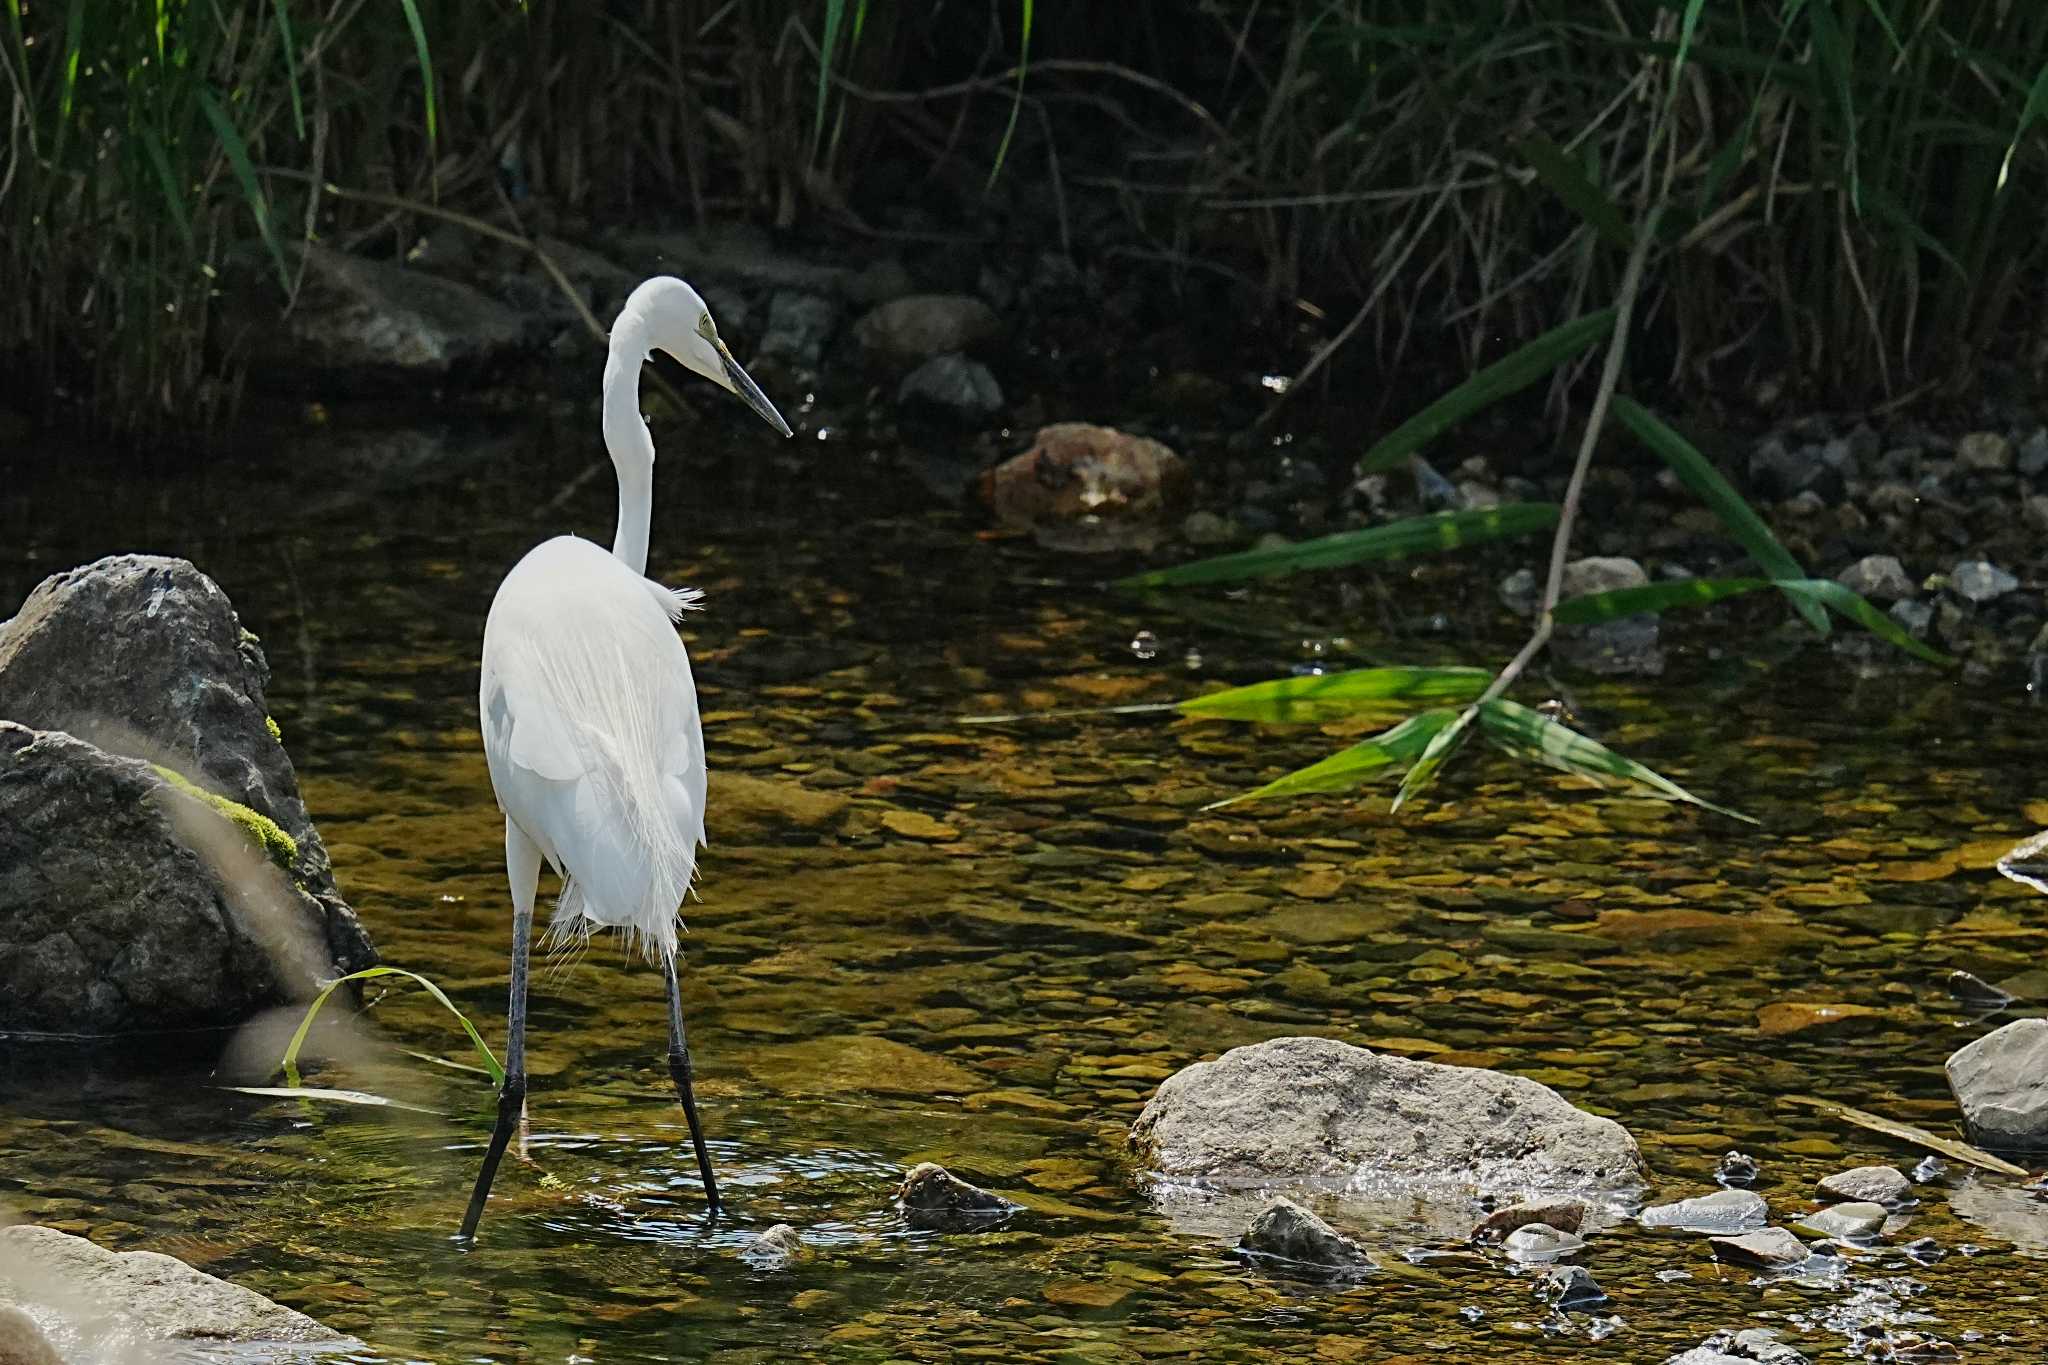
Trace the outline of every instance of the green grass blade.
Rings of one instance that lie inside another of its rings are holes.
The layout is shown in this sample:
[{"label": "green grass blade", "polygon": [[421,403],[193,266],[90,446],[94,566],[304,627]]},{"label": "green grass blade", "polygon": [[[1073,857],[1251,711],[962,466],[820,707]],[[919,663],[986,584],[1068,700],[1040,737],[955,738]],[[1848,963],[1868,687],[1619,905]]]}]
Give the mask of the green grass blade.
[{"label": "green grass blade", "polygon": [[1957,661],[1913,637],[1899,623],[1843,584],[1828,579],[1805,579],[1796,581],[1779,582],[1776,586],[1803,601],[1820,604],[1832,609],[1887,642],[1928,662],[1944,666],[1951,666]]},{"label": "green grass blade", "polygon": [[1540,531],[1555,524],[1559,510],[1555,504],[1527,503],[1429,515],[1277,547],[1226,554],[1116,580],[1115,587],[1130,590],[1222,583],[1399,558]]},{"label": "green grass blade", "polygon": [[484,1062],[494,1084],[503,1087],[505,1073],[502,1066],[488,1047],[475,1027],[436,984],[414,972],[392,966],[376,966],[356,972],[327,983],[311,1003],[289,1042],[281,1062],[288,1084],[296,1089],[300,1082],[297,1059],[318,1014],[335,990],[342,984],[392,975],[404,976],[420,985],[457,1019]]},{"label": "green grass blade", "polygon": [[430,47],[425,27],[415,0],[400,0],[411,35],[420,69],[425,110],[426,128],[430,152],[437,141],[438,133],[437,99]]},{"label": "green grass blade", "polygon": [[1861,216],[1860,154],[1856,107],[1850,55],[1834,9],[1835,0],[1821,0],[1806,6],[1813,49],[1828,91],[1836,108],[1840,126],[1834,131],[1843,142],[1842,161],[1850,193],[1851,209]]},{"label": "green grass blade", "polygon": [[1390,813],[1399,811],[1404,804],[1427,787],[1460,746],[1476,715],[1476,710],[1469,708],[1433,735],[1417,760],[1405,775],[1391,805]]},{"label": "green grass blade", "polygon": [[295,132],[302,141],[306,135],[302,94],[298,70],[299,60],[289,14],[290,0],[273,0],[273,9],[279,25],[280,40],[288,82],[289,94]]},{"label": "green grass blade", "polygon": [[1578,164],[1546,137],[1536,135],[1516,143],[1515,149],[1531,166],[1542,181],[1569,207],[1611,243],[1625,251],[1632,246],[1633,234],[1620,209],[1593,181]]},{"label": "green grass blade", "polygon": [[1611,332],[1615,318],[1613,309],[1606,309],[1571,321],[1534,339],[1494,364],[1489,365],[1400,425],[1366,452],[1357,465],[1360,475],[1392,469],[1454,425],[1545,376]]},{"label": "green grass blade", "polygon": [[1487,670],[1468,667],[1380,667],[1306,676],[1281,678],[1208,694],[1180,702],[1176,709],[1190,717],[1281,723],[1321,722],[1364,711],[1382,710],[1393,704],[1413,701],[1468,702],[1482,693],[1492,677]]},{"label": "green grass blade", "polygon": [[1675,55],[1672,60],[1670,72],[1674,96],[1677,88],[1677,80],[1692,45],[1701,13],[1704,7],[1704,0],[1689,0],[1681,20],[1681,27]]},{"label": "green grass blade", "polygon": [[1478,707],[1480,729],[1494,744],[1523,759],[1565,771],[1605,785],[1628,785],[1645,789],[1665,799],[1685,802],[1746,823],[1757,824],[1753,818],[1704,800],[1652,770],[1621,755],[1534,710],[1505,699],[1496,699]]},{"label": "green grass blade", "polygon": [[[1804,580],[1808,576],[1750,506],[1691,443],[1648,410],[1625,396],[1615,395],[1611,411],[1678,476],[1685,486],[1704,502],[1772,579]],[[1795,595],[1792,604],[1809,626],[1825,637],[1830,633],[1827,614],[1817,603]]]},{"label": "green grass blade", "polygon": [[375,1107],[387,1107],[427,1114],[438,1114],[435,1110],[394,1100],[374,1093],[356,1090],[322,1088],[293,1085],[284,1087],[228,1086],[221,1088],[234,1092],[263,1097],[315,1100]]},{"label": "green grass blade", "polygon": [[1348,790],[1419,758],[1439,731],[1453,723],[1459,713],[1449,707],[1420,712],[1390,729],[1252,791],[1216,802],[1203,809],[1211,810],[1259,799]]},{"label": "green grass blade", "polygon": [[830,75],[836,56],[839,35],[845,16],[846,0],[825,0],[814,116],[813,145],[822,144],[828,99]]},{"label": "green grass blade", "polygon": [[189,210],[161,139],[153,129],[145,127],[138,130],[138,141],[160,185],[168,212],[186,250],[196,255],[197,251]]},{"label": "green grass blade", "polygon": [[2044,112],[2048,112],[2048,63],[2044,63],[2033,79],[2016,128],[2002,160],[1995,184],[1995,192],[2003,190],[2008,180],[2013,159],[2029,128]]},{"label": "green grass blade", "polygon": [[72,113],[83,46],[83,36],[87,5],[85,0],[72,0],[66,17],[65,44],[59,98],[60,122],[68,123]]},{"label": "green grass blade", "polygon": [[1706,605],[1715,601],[1772,586],[1772,580],[1759,578],[1703,579],[1697,578],[1582,595],[1560,603],[1552,614],[1559,624],[1586,624],[1642,613],[1657,613],[1671,608]]},{"label": "green grass blade", "polygon": [[260,234],[275,263],[281,285],[290,292],[290,273],[272,223],[269,204],[255,173],[245,142],[211,90],[201,85],[196,92],[203,113],[212,126],[255,217]]},{"label": "green grass blade", "polygon": [[1006,160],[1021,109],[1022,94],[1029,61],[1030,45],[1034,20],[1034,0],[1021,0],[1021,29],[1017,84],[1005,129],[984,188],[992,188]]}]

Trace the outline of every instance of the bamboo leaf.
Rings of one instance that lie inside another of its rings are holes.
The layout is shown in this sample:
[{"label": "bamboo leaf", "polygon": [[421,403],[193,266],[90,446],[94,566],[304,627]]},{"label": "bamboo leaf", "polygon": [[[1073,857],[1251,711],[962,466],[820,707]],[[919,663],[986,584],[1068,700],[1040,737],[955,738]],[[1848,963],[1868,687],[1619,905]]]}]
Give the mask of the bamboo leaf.
[{"label": "bamboo leaf", "polygon": [[2007,146],[1995,183],[1995,192],[2002,192],[2009,177],[2012,161],[2030,126],[2048,110],[2048,63],[2044,63],[2033,79],[2016,128],[2011,141]]},{"label": "bamboo leaf", "polygon": [[1034,0],[1021,0],[1021,28],[1017,83],[1005,129],[984,188],[992,188],[1006,160],[1021,109],[1024,82],[1029,63],[1030,46],[1034,19]]},{"label": "bamboo leaf", "polygon": [[[1749,505],[1690,442],[1648,410],[1625,396],[1617,395],[1612,400],[1612,413],[1669,466],[1689,489],[1707,505],[1772,579],[1805,580],[1806,573]],[[1818,634],[1829,635],[1828,615],[1817,604],[1793,595],[1795,609]]]},{"label": "bamboo leaf", "polygon": [[1569,207],[1611,243],[1625,251],[1633,244],[1633,234],[1619,208],[1588,176],[1582,168],[1546,137],[1538,135],[1516,142],[1516,150],[1531,166],[1542,181]]},{"label": "bamboo leaf", "polygon": [[1439,731],[1453,722],[1459,713],[1449,707],[1420,712],[1388,730],[1254,790],[1209,805],[1203,809],[1212,810],[1251,800],[1348,790],[1420,757]]},{"label": "bamboo leaf", "polygon": [[437,101],[430,48],[424,24],[415,0],[400,0],[413,41],[416,55],[420,68],[425,110],[426,128],[430,151],[436,142],[438,134]]},{"label": "bamboo leaf", "polygon": [[1644,613],[1655,613],[1672,608],[1705,605],[1722,599],[1773,586],[1771,580],[1760,578],[1704,579],[1696,578],[1583,595],[1560,603],[1553,612],[1554,619],[1561,624],[1584,624]]},{"label": "bamboo leaf", "polygon": [[1850,193],[1851,208],[1861,216],[1860,155],[1856,108],[1846,41],[1834,11],[1834,0],[1822,0],[1805,6],[1813,50],[1838,115],[1839,126],[1836,131],[1843,141],[1842,160]]},{"label": "bamboo leaf", "polygon": [[391,1099],[371,1092],[355,1090],[299,1086],[294,1085],[281,1087],[227,1086],[222,1088],[233,1092],[264,1097],[305,1099],[366,1106],[395,1108],[419,1113],[434,1114],[439,1111]]},{"label": "bamboo leaf", "polygon": [[1497,507],[1425,515],[1371,528],[1281,546],[1227,554],[1123,578],[1113,586],[1133,590],[1231,582],[1394,559],[1540,531],[1555,524],[1559,510],[1555,504],[1505,504]]},{"label": "bamboo leaf", "polygon": [[347,975],[327,983],[311,1003],[289,1042],[281,1063],[290,1089],[301,1088],[297,1059],[318,1014],[336,989],[346,983],[393,975],[403,976],[417,983],[456,1018],[484,1062],[494,1084],[503,1087],[505,1075],[504,1070],[475,1027],[436,984],[417,973],[391,966],[376,966]]},{"label": "bamboo leaf", "polygon": [[273,0],[273,7],[279,26],[280,43],[283,52],[295,133],[302,141],[306,135],[301,88],[298,71],[298,55],[289,13],[289,0]]},{"label": "bamboo leaf", "polygon": [[1433,735],[1417,760],[1405,775],[1392,803],[1391,812],[1398,812],[1404,804],[1427,787],[1461,744],[1477,713],[1475,709],[1468,708]]},{"label": "bamboo leaf", "polygon": [[821,144],[828,101],[829,77],[836,55],[839,33],[844,20],[845,0],[825,0],[822,36],[819,51],[819,66],[815,101],[813,143]]},{"label": "bamboo leaf", "polygon": [[1478,706],[1480,728],[1490,741],[1518,757],[1580,776],[1604,786],[1621,784],[1645,789],[1665,799],[1686,802],[1746,823],[1757,824],[1753,818],[1704,800],[1647,767],[1625,757],[1534,710],[1505,699],[1497,699]]},{"label": "bamboo leaf", "polygon": [[289,293],[290,273],[272,223],[268,200],[257,179],[245,142],[212,91],[201,85],[196,92],[203,114],[213,128],[255,218],[259,232],[276,266],[281,284]]},{"label": "bamboo leaf", "polygon": [[1479,696],[1492,678],[1488,670],[1466,667],[1381,667],[1306,676],[1281,678],[1203,695],[1180,702],[1176,709],[1192,717],[1284,723],[1316,722],[1409,701],[1467,702]]},{"label": "bamboo leaf", "polygon": [[1616,314],[1610,308],[1571,321],[1536,338],[1494,364],[1487,366],[1416,414],[1379,441],[1358,462],[1359,475],[1397,468],[1406,458],[1461,421],[1542,378],[1611,332]]},{"label": "bamboo leaf", "polygon": [[1855,1125],[1926,1148],[1959,1161],[2014,1178],[2026,1179],[2031,1173],[2023,1168],[1971,1145],[1917,1126],[1859,1109],[1810,1096],[1788,1095],[1783,1097],[1786,1102],[1830,1112]]},{"label": "bamboo leaf", "polygon": [[1896,621],[1841,583],[1823,578],[1779,582],[1775,585],[1804,602],[1830,608],[1888,642],[1931,663],[1945,666],[1954,664],[1954,659],[1917,640]]}]

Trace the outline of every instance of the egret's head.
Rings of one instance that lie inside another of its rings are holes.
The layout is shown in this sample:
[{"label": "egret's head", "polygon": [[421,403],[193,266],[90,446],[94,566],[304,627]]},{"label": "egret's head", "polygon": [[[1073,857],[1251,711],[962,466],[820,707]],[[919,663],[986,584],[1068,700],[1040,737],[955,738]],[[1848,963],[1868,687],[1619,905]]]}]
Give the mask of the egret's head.
[{"label": "egret's head", "polygon": [[740,397],[744,402],[786,438],[792,430],[761,390],[739,365],[718,333],[705,302],[689,284],[673,276],[659,276],[645,281],[631,293],[622,311],[622,317],[637,313],[644,323],[647,346],[668,352],[679,363]]}]

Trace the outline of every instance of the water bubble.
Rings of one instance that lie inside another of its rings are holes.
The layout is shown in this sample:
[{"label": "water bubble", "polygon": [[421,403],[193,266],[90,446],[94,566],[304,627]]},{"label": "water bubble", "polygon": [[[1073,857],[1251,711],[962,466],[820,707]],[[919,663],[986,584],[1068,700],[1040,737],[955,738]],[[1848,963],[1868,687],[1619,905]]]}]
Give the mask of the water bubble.
[{"label": "water bubble", "polygon": [[1261,377],[1260,383],[1262,387],[1276,394],[1285,394],[1291,385],[1291,376],[1279,374],[1266,374]]},{"label": "water bubble", "polygon": [[1203,656],[1197,648],[1191,646],[1185,651],[1183,662],[1186,669],[1191,672],[1198,671],[1204,666]]},{"label": "water bubble", "polygon": [[1129,649],[1139,660],[1150,660],[1158,656],[1160,645],[1155,634],[1148,630],[1139,630],[1129,643]]}]

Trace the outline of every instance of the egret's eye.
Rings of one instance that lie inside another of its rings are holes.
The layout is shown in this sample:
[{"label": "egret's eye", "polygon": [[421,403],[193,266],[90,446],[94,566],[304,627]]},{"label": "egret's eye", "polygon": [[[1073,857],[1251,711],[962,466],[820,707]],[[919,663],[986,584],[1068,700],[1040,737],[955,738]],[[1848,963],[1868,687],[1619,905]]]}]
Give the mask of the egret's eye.
[{"label": "egret's eye", "polygon": [[716,329],[709,314],[706,312],[701,315],[697,330],[700,336],[707,341],[716,340]]}]

